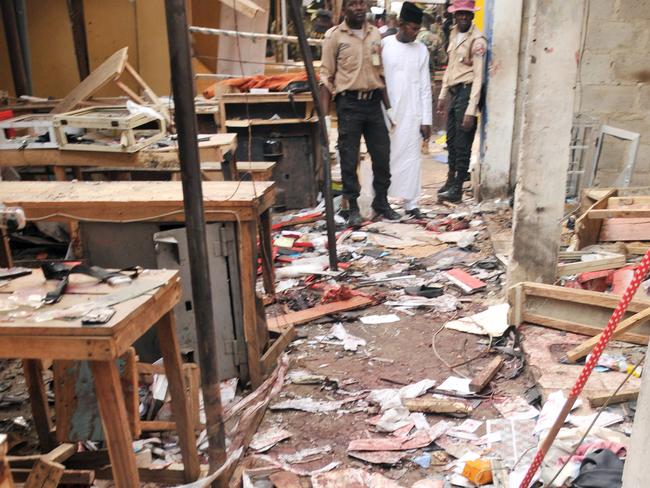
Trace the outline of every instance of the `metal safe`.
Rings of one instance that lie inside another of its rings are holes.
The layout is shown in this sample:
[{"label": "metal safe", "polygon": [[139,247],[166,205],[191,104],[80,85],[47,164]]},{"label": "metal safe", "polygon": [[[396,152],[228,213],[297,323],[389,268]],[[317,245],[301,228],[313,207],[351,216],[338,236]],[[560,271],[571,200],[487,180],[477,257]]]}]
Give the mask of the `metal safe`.
[{"label": "metal safe", "polygon": [[[186,229],[177,225],[154,223],[140,223],[120,224],[83,222],[80,226],[84,255],[90,264],[111,268],[124,268],[136,265],[151,269],[180,269],[182,292],[181,300],[174,309],[178,339],[183,353],[189,353],[197,350],[194,310],[187,245]],[[248,371],[244,333],[235,223],[214,223],[206,225],[209,256],[209,270],[211,281],[215,324],[219,329],[217,349],[219,356],[219,376],[223,379],[237,377],[248,379]],[[160,358],[160,350],[155,330],[151,329],[134,344],[141,361],[152,362]]]}]

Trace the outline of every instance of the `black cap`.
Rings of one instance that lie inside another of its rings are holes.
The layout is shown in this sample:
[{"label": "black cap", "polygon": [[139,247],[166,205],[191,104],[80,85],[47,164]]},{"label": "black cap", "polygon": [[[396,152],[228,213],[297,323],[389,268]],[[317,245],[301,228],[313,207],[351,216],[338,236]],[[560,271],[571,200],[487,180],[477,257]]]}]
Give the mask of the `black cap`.
[{"label": "black cap", "polygon": [[407,1],[403,3],[400,13],[400,19],[406,22],[411,22],[415,23],[420,24],[422,23],[423,13],[422,9],[419,8],[413,3]]}]

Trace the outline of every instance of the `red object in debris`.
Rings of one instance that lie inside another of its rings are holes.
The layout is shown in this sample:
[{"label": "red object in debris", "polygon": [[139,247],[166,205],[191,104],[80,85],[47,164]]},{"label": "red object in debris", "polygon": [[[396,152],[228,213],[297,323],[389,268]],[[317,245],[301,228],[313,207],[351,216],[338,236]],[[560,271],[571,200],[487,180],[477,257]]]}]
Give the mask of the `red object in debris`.
[{"label": "red object in debris", "polygon": [[443,273],[451,282],[457,286],[466,294],[471,294],[482,290],[486,288],[487,284],[458,268],[455,268]]},{"label": "red object in debris", "polygon": [[[13,111],[9,110],[3,110],[5,111],[0,111],[0,121],[9,119],[14,118],[14,114]],[[15,129],[5,129],[6,133],[6,137],[10,139],[15,137],[16,133]]]},{"label": "red object in debris", "polygon": [[611,278],[614,272],[613,270],[604,270],[600,271],[597,271],[581,273],[577,278],[577,284],[579,288],[592,291],[605,292],[611,283]]},{"label": "red object in debris", "polygon": [[630,284],[634,276],[635,266],[627,266],[617,270],[613,272],[611,277],[612,293],[618,295],[622,295]]}]

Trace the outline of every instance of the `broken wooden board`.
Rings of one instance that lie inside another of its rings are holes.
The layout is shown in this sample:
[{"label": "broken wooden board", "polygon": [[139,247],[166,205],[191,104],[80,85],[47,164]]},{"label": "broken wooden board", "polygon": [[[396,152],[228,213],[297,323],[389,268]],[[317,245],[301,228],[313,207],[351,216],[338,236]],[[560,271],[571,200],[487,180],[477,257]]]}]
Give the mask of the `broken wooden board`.
[{"label": "broken wooden board", "polygon": [[461,289],[464,294],[472,294],[485,289],[487,285],[486,283],[474,277],[461,269],[455,268],[443,273],[443,274],[448,280]]},{"label": "broken wooden board", "polygon": [[[640,324],[646,322],[650,319],[650,308],[649,308],[632,316],[620,322],[612,335],[611,340],[620,338],[625,333],[634,329]],[[602,335],[602,333],[591,338],[566,353],[566,358],[569,362],[573,363],[591,353],[594,348],[599,341]]]},{"label": "broken wooden board", "polygon": [[610,405],[616,404],[623,403],[637,399],[640,393],[640,389],[638,388],[632,390],[624,392],[620,392],[613,396],[611,393],[597,394],[592,394],[588,396],[589,404],[594,408],[603,406],[606,402]]},{"label": "broken wooden board", "polygon": [[[609,198],[618,194],[617,189],[612,189],[607,191],[594,203],[576,220],[575,227],[576,249],[579,250],[583,248],[597,243],[600,235],[602,224],[602,220],[588,219],[588,213],[593,210],[607,208]],[[588,190],[585,190],[585,195]]]},{"label": "broken wooden board", "polygon": [[501,356],[495,356],[484,368],[480,373],[473,378],[469,385],[470,391],[477,393],[481,391],[488,386],[489,382],[494,378],[503,364],[504,360]]},{"label": "broken wooden board", "polygon": [[[509,288],[508,297],[511,308],[509,319],[512,325],[520,325],[524,322],[583,335],[592,336],[600,334],[608,322],[620,299],[617,295],[536,283],[524,282]],[[647,346],[650,335],[650,320],[644,320],[633,331],[620,335],[619,340]],[[634,298],[631,302],[623,320],[650,307],[650,300]]]},{"label": "broken wooden board", "polygon": [[[589,272],[613,269],[621,268],[627,265],[626,256],[618,254],[606,255],[592,260],[567,263],[559,263],[557,267],[557,277],[572,275]],[[568,253],[564,253],[565,257],[568,257]]]},{"label": "broken wooden board", "polygon": [[338,313],[365,307],[373,303],[372,299],[362,296],[356,296],[348,300],[338,301],[320,305],[297,312],[293,312],[275,317],[267,317],[267,326],[269,331],[281,334],[288,330],[292,326],[304,324],[333,313]]},{"label": "broken wooden board", "polygon": [[421,398],[407,399],[403,400],[404,405],[410,412],[419,412],[431,414],[444,414],[458,416],[466,416],[471,414],[473,409],[469,404],[463,401],[449,398],[435,397],[419,397]]},{"label": "broken wooden board", "polygon": [[76,87],[52,110],[52,114],[66,113],[74,109],[80,103],[86,100],[104,86],[119,77],[125,69],[128,57],[128,48],[124,47],[115,53],[94,70]]},{"label": "broken wooden board", "polygon": [[64,466],[58,463],[44,459],[40,459],[34,466],[27,480],[24,485],[24,488],[56,488],[63,475],[65,468]]}]

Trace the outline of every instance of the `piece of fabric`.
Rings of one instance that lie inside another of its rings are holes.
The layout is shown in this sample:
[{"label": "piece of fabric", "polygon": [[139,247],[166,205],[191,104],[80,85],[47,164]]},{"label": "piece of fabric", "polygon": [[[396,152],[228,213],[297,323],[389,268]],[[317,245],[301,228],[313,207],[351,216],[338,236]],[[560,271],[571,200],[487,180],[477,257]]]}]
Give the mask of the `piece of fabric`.
[{"label": "piece of fabric", "polygon": [[454,41],[449,43],[448,52],[448,65],[444,75],[439,99],[444,100],[452,87],[462,84],[473,84],[465,114],[474,116],[478,114],[482,87],[484,79],[485,62],[487,51],[487,43],[484,36],[476,26],[472,25],[465,38],[456,44],[458,29],[451,30],[450,38]]},{"label": "piece of fabric", "polygon": [[354,201],[360,196],[360,187],[357,172],[359,153],[360,139],[363,134],[372,161],[373,177],[373,186],[376,195],[386,195],[391,180],[390,167],[390,141],[387,128],[382,114],[380,99],[376,97],[369,100],[359,100],[352,96],[338,95],[336,99],[336,104],[338,120],[338,148],[339,152],[344,196],[348,201]]},{"label": "piece of fabric", "polygon": [[462,85],[452,90],[452,96],[447,115],[447,137],[448,159],[449,170],[461,173],[467,173],[469,169],[472,146],[476,131],[476,122],[473,129],[469,131],[462,129],[461,125],[467,112],[467,106],[469,102],[472,91],[472,85]]},{"label": "piece of fabric", "polygon": [[369,91],[384,88],[383,75],[383,68],[381,62],[381,36],[377,27],[364,22],[364,38],[360,39],[354,35],[345,21],[339,25],[332,28],[326,33],[322,51],[320,74],[320,81],[334,95],[346,90]]},{"label": "piece of fabric", "polygon": [[624,463],[610,449],[598,449],[586,457],[582,462],[580,469],[580,473],[571,486],[575,488],[620,488],[622,485],[622,480]]},{"label": "piece of fabric", "polygon": [[210,86],[203,91],[203,95],[206,99],[210,99],[214,98],[216,91],[217,84],[230,86],[236,88],[242,92],[248,92],[253,88],[267,88],[271,91],[284,91],[287,86],[295,82],[306,82],[308,78],[306,71],[297,72],[272,75],[259,75],[236,78],[221,81]]},{"label": "piece of fabric", "polygon": [[405,1],[402,5],[399,18],[406,22],[412,22],[418,24],[422,24],[423,11],[412,2]]},{"label": "piece of fabric", "polygon": [[431,81],[429,67],[429,56],[427,48],[420,42],[404,43],[399,41],[396,36],[389,36],[382,41],[382,56],[385,72],[388,95],[395,123],[390,135],[391,141],[390,165],[392,178],[389,192],[390,196],[416,202],[421,189],[421,147],[422,137],[420,131],[421,125],[432,125]]}]

